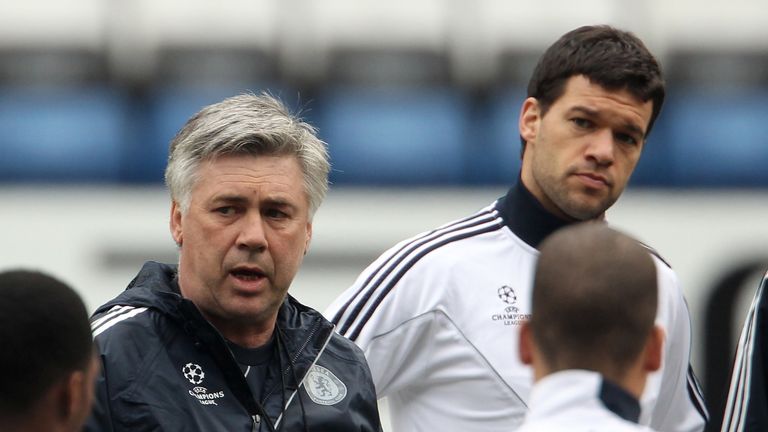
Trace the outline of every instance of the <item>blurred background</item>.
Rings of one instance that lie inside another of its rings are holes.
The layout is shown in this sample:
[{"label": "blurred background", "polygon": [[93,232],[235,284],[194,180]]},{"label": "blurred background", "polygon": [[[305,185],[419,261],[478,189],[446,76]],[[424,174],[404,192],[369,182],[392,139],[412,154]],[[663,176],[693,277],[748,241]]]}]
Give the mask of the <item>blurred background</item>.
[{"label": "blurred background", "polygon": [[333,190],[316,218],[313,248],[292,289],[305,303],[322,310],[374,257],[399,240],[474,211],[501,196],[518,175],[520,151],[516,120],[530,73],[540,53],[564,32],[584,24],[607,23],[635,32],[660,59],[668,81],[668,98],[626,194],[608,215],[611,222],[656,247],[677,271],[692,310],[694,333],[693,361],[717,418],[737,335],[749,302],[768,263],[768,199],[768,5],[762,0],[645,0],[520,1],[508,0],[183,0],[25,0],[0,2],[0,268],[22,266],[46,269],[75,285],[92,309],[122,291],[145,259],[176,261],[176,254],[167,229],[169,204],[162,182],[168,142],[189,116],[203,106],[244,91],[268,91],[280,97],[316,126],[331,150]]}]

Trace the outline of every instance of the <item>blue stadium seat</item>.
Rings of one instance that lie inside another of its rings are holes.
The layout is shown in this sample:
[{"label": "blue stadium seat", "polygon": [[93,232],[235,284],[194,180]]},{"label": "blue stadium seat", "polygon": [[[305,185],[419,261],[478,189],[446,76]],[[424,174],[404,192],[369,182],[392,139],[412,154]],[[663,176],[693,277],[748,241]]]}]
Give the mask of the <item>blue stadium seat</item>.
[{"label": "blue stadium seat", "polygon": [[521,148],[518,120],[522,104],[526,96],[525,88],[514,88],[510,87],[496,92],[491,96],[487,102],[476,111],[477,119],[473,122],[474,138],[470,143],[471,149],[468,154],[468,160],[469,166],[467,179],[469,184],[488,184],[511,185],[517,180],[521,166],[520,152]]},{"label": "blue stadium seat", "polygon": [[764,90],[731,91],[700,91],[673,95],[662,115],[667,117],[669,132],[665,147],[669,148],[669,156],[674,163],[677,184],[686,187],[711,187],[716,186],[739,187],[768,187],[768,136],[765,123],[768,119],[768,93]]},{"label": "blue stadium seat", "polygon": [[320,136],[328,143],[332,162],[331,181],[336,184],[399,185],[443,185],[460,184],[464,181],[466,152],[469,142],[469,111],[465,98],[456,92],[443,89],[417,89],[410,87],[367,88],[363,89],[347,87],[325,92],[319,101],[316,116]]},{"label": "blue stadium seat", "polygon": [[0,181],[76,182],[119,181],[121,174],[121,163],[126,125],[124,97],[114,91],[102,88],[30,88],[0,88]]},{"label": "blue stadium seat", "polygon": [[674,144],[670,139],[670,131],[671,123],[666,104],[651,130],[643,149],[640,159],[630,180],[630,187],[673,187],[677,185],[678,178],[674,160],[670,156]]},{"label": "blue stadium seat", "polygon": [[143,139],[137,142],[138,146],[133,149],[129,156],[128,164],[129,180],[136,182],[162,182],[164,169],[167,161],[169,144],[172,139],[190,117],[207,105],[219,102],[226,98],[246,92],[259,93],[263,90],[269,89],[276,96],[281,97],[283,92],[262,84],[244,84],[228,86],[167,87],[156,89],[150,94],[145,102],[143,117],[144,131]]}]

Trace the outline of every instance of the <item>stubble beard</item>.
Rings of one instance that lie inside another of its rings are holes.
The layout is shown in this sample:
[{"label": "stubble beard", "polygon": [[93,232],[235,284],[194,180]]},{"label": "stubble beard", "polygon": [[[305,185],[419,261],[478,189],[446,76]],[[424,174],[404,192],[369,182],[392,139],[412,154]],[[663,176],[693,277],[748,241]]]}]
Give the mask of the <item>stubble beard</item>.
[{"label": "stubble beard", "polygon": [[583,221],[595,219],[601,217],[607,209],[613,205],[618,197],[614,197],[609,194],[596,200],[592,199],[585,199],[589,197],[589,192],[585,191],[579,190],[568,185],[568,180],[567,176],[561,179],[546,178],[545,181],[540,183],[544,192],[553,204],[561,210],[564,214],[573,219],[579,221]]}]

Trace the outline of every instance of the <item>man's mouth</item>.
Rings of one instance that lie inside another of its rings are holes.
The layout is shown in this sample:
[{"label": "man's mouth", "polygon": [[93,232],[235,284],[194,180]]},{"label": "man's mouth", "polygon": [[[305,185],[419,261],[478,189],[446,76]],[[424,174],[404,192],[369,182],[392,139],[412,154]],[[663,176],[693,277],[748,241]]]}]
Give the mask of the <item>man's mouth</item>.
[{"label": "man's mouth", "polygon": [[254,281],[264,277],[264,273],[259,270],[255,269],[237,268],[230,271],[230,274],[234,277],[241,280],[248,281]]},{"label": "man's mouth", "polygon": [[589,183],[590,183],[596,186],[601,184],[604,186],[610,186],[610,183],[607,178],[601,175],[593,173],[578,173],[575,175],[579,176]]}]

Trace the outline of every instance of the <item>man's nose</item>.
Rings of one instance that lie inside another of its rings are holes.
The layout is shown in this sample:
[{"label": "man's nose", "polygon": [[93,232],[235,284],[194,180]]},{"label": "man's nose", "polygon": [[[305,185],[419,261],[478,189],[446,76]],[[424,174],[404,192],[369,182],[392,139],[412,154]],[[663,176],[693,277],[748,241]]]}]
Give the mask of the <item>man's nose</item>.
[{"label": "man's nose", "polygon": [[587,149],[587,158],[595,160],[600,165],[609,165],[613,162],[614,158],[615,144],[613,131],[607,128],[602,128],[595,132],[592,136]]},{"label": "man's nose", "polygon": [[239,233],[238,232],[237,245],[240,248],[251,250],[264,250],[267,246],[267,241],[265,233],[264,220],[258,212],[249,212],[241,221]]}]

